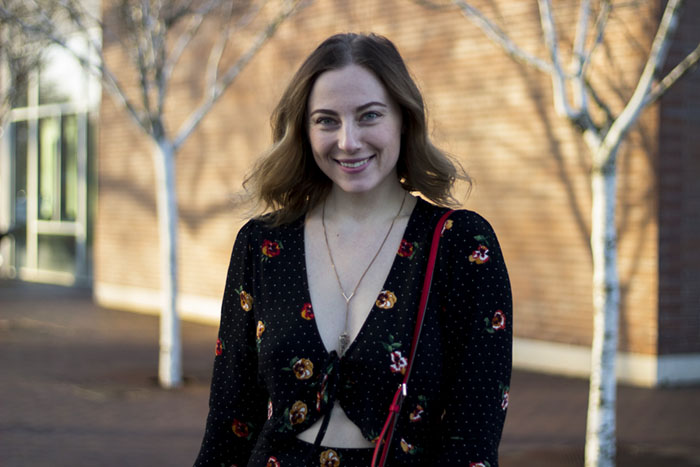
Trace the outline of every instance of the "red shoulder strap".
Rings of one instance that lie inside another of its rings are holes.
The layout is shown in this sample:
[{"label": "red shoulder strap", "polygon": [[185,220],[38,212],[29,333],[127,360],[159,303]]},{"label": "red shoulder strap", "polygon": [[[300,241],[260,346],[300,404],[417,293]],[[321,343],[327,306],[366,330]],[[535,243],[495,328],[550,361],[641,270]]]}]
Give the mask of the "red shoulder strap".
[{"label": "red shoulder strap", "polygon": [[396,391],[389,409],[389,414],[376,443],[371,467],[383,467],[385,464],[393,434],[394,429],[401,407],[404,398],[407,394],[407,383],[411,373],[412,365],[417,349],[417,345],[419,341],[432,282],[433,275],[440,239],[445,223],[454,210],[448,210],[439,220],[435,228],[431,244],[427,267],[422,290],[410,353],[407,360],[407,364],[403,382]]}]

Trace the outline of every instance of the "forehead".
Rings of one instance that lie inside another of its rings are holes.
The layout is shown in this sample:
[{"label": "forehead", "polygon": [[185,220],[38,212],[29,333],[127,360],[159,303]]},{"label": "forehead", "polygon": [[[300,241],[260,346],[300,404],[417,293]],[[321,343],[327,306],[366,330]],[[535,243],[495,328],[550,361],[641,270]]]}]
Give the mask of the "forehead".
[{"label": "forehead", "polygon": [[347,107],[351,109],[374,101],[383,103],[391,106],[393,103],[384,86],[374,73],[358,65],[352,64],[339,69],[326,71],[317,78],[310,92],[308,106],[310,111],[319,108],[335,110],[341,110]]}]

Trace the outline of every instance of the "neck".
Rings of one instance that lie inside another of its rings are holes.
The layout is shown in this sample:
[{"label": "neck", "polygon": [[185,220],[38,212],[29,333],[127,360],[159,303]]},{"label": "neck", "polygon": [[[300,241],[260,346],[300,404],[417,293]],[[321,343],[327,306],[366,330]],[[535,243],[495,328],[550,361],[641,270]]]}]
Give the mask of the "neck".
[{"label": "neck", "polygon": [[361,223],[374,221],[396,216],[397,212],[405,196],[409,196],[398,182],[382,189],[361,193],[347,193],[334,186],[326,201],[326,218],[334,218]]}]

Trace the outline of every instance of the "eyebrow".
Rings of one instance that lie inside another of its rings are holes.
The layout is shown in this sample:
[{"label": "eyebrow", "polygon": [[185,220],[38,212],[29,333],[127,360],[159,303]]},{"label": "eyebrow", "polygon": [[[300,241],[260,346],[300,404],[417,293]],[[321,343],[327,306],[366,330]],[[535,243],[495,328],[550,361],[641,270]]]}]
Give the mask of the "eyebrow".
[{"label": "eyebrow", "polygon": [[[377,106],[387,108],[388,106],[381,102],[375,101],[371,101],[356,108],[356,112],[360,112],[370,107]],[[312,116],[317,113],[320,113],[333,115],[337,115],[336,111],[328,109],[314,109],[308,116]]]}]

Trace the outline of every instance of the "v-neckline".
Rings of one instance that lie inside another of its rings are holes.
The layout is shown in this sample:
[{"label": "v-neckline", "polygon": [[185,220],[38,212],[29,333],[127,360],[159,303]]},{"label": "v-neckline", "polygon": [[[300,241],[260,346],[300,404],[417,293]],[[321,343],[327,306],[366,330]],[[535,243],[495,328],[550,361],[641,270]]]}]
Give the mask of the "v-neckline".
[{"label": "v-neckline", "polygon": [[[311,295],[306,255],[306,224],[305,220],[306,216],[301,216],[301,263],[303,268],[303,272],[302,276],[305,302],[311,304],[311,309],[315,310],[314,305],[311,299]],[[375,314],[374,310],[377,306],[373,304],[370,310],[360,328],[357,334],[347,347],[343,355],[338,356],[342,359],[354,349],[356,343],[364,333],[366,327]],[[420,197],[416,197],[416,201],[410,215],[401,237],[402,240],[406,238],[406,234],[413,229],[413,225],[420,204],[425,202]],[[394,277],[397,273],[399,255],[397,250],[394,255],[392,264],[380,290],[385,290],[390,278]],[[317,324],[316,319],[312,319],[312,323],[317,340],[320,346],[328,356],[337,350],[336,349],[328,350],[326,347]]]}]

